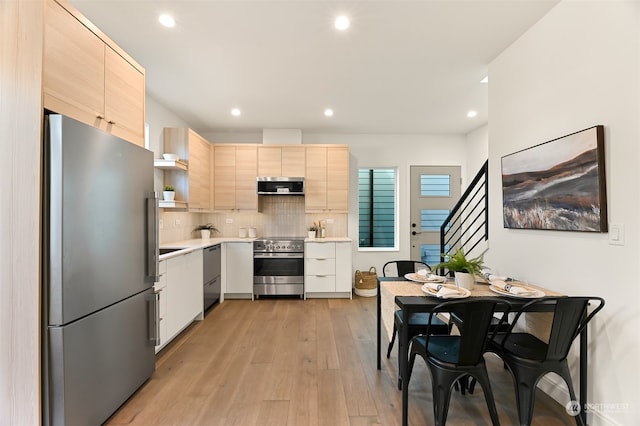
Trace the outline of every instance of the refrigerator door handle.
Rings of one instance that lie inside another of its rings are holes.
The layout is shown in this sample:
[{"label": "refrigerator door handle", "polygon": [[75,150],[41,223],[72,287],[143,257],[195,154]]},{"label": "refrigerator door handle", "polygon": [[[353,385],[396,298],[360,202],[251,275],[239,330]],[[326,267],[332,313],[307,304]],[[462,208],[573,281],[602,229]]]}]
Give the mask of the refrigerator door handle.
[{"label": "refrigerator door handle", "polygon": [[147,308],[148,316],[147,322],[148,324],[148,340],[154,343],[154,347],[160,344],[160,324],[159,311],[160,295],[157,293],[153,293],[148,295],[147,294],[147,298],[148,310]]},{"label": "refrigerator door handle", "polygon": [[159,205],[158,196],[156,192],[149,192],[146,196],[147,245],[145,282],[157,282],[159,278]]}]

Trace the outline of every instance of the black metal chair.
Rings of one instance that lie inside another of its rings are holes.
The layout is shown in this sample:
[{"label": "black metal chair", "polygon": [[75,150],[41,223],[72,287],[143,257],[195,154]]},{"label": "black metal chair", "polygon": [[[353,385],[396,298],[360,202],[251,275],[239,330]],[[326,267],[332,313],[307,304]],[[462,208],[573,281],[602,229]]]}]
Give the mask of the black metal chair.
[{"label": "black metal chair", "polygon": [[446,422],[452,389],[460,379],[469,376],[475,377],[482,387],[493,425],[500,424],[483,355],[489,339],[489,328],[495,312],[502,312],[502,319],[506,320],[510,307],[508,301],[498,298],[488,297],[484,298],[447,301],[436,306],[429,315],[433,316],[442,313],[458,312],[462,321],[459,335],[435,335],[428,331],[423,335],[413,337],[412,341],[405,385],[407,389],[403,392],[403,413],[407,410],[409,385],[416,355],[420,355],[425,361],[431,374],[434,416],[436,425],[444,425]]},{"label": "black metal chair", "polygon": [[416,272],[421,269],[431,270],[430,266],[425,263],[420,261],[408,260],[393,260],[385,263],[382,270],[383,276],[388,277],[403,277],[407,274]]},{"label": "black metal chair", "polygon": [[[565,380],[572,401],[576,401],[576,398],[567,362],[567,357],[572,343],[589,322],[604,306],[605,300],[599,297],[559,297],[551,298],[537,299],[524,305],[515,316],[507,333],[494,335],[489,344],[487,350],[496,353],[507,365],[514,379],[520,425],[529,425],[533,416],[536,386],[539,380],[548,373],[554,372]],[[547,342],[529,333],[516,331],[520,329],[517,325],[523,313],[535,315],[535,312],[553,312],[553,317]],[[588,305],[598,302],[597,306],[587,315]],[[577,415],[576,420],[578,425],[583,424],[582,416]]]},{"label": "black metal chair", "polygon": [[[499,318],[494,316],[491,320],[489,328],[489,335],[495,332],[504,333],[509,330],[510,325],[507,321],[503,321]],[[474,378],[464,377],[456,384],[455,389],[458,390],[458,383],[460,386],[460,392],[464,395],[467,391],[471,394],[473,394],[476,382],[477,382]],[[462,323],[463,321],[460,314],[456,312],[451,312],[449,315],[449,322],[450,332],[454,326],[459,329],[462,327]],[[506,363],[503,368],[507,368]]]},{"label": "black metal chair", "polygon": [[[431,269],[428,264],[418,261],[408,260],[388,261],[383,267],[383,276],[395,276],[402,277],[406,274],[416,272],[421,269]],[[409,338],[425,332],[429,321],[429,314],[425,313],[417,313],[410,316],[408,323],[408,330]],[[387,350],[387,358],[390,358],[391,353],[397,334],[405,324],[402,311],[396,310],[394,316],[394,323],[392,337]],[[437,317],[433,317],[431,321],[431,332],[435,334],[449,334],[450,329],[449,325]],[[398,356],[409,349],[398,347]],[[398,380],[398,388],[401,389],[401,377]]]}]

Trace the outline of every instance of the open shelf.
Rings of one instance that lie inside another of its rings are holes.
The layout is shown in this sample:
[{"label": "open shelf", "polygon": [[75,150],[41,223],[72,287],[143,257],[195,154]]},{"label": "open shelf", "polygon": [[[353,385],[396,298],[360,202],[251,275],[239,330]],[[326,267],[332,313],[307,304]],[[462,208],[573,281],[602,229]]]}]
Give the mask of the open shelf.
[{"label": "open shelf", "polygon": [[187,171],[188,165],[185,161],[181,160],[174,160],[154,159],[154,167],[156,168],[168,170],[180,170]]}]

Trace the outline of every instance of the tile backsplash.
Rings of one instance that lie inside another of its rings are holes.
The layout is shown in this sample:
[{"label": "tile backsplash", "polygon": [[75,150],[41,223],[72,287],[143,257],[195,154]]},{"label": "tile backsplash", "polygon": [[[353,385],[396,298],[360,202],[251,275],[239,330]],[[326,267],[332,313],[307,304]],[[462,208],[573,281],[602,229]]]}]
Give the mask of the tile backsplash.
[{"label": "tile backsplash", "polygon": [[176,212],[168,210],[161,210],[160,217],[161,222],[160,237],[161,244],[199,237],[198,233],[192,231],[196,226],[211,222],[221,231],[214,236],[233,237],[239,236],[240,228],[256,228],[256,236],[291,236],[306,237],[308,227],[321,220],[326,223],[326,237],[348,237],[347,222],[347,214],[341,213],[305,213],[304,197],[292,196],[261,196],[259,200],[259,212],[198,213]]}]

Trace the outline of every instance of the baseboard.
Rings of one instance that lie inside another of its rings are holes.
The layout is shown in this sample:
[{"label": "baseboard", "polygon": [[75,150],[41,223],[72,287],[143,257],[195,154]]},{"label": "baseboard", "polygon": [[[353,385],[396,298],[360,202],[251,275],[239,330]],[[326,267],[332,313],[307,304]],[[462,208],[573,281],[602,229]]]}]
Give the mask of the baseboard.
[{"label": "baseboard", "polygon": [[[570,401],[570,399],[566,383],[558,375],[548,374],[538,382],[538,386],[542,391],[548,395],[565,408]],[[594,426],[606,425],[609,426],[624,426],[620,423],[619,423],[613,419],[602,410],[598,404],[590,404],[588,408],[587,417],[587,424]],[[575,391],[578,393],[579,391],[576,387]]]}]

